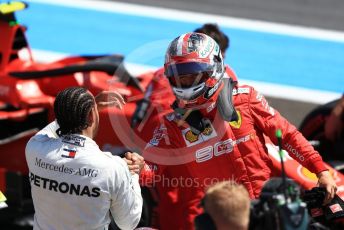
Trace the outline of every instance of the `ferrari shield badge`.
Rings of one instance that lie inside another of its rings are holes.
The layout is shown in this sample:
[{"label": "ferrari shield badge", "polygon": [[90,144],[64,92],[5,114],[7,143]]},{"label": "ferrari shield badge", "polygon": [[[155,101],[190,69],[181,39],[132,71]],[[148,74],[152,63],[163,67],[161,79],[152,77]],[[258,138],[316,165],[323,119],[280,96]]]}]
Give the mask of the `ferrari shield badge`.
[{"label": "ferrari shield badge", "polygon": [[240,111],[236,110],[238,111],[236,111],[238,116],[238,120],[237,121],[233,121],[229,122],[230,126],[234,128],[238,129],[240,128],[242,123],[242,119]]}]

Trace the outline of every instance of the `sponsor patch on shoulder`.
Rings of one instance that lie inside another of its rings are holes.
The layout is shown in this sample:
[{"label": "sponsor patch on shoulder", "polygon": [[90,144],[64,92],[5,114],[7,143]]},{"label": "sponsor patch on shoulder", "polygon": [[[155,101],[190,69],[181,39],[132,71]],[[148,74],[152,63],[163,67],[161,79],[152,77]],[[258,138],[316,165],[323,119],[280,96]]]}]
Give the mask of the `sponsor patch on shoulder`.
[{"label": "sponsor patch on shoulder", "polygon": [[244,88],[244,87],[242,88],[241,87],[237,88],[233,89],[232,95],[233,93],[233,95],[242,94],[249,94],[250,92],[250,88]]},{"label": "sponsor patch on shoulder", "polygon": [[265,98],[261,93],[257,92],[256,99],[261,102],[262,107],[267,111],[273,116],[275,115],[275,113],[274,109],[270,106],[269,105],[268,101]]},{"label": "sponsor patch on shoulder", "polygon": [[70,144],[81,147],[84,147],[86,138],[82,137],[78,135],[70,134],[72,135],[67,135],[63,136],[62,141],[62,142]]}]

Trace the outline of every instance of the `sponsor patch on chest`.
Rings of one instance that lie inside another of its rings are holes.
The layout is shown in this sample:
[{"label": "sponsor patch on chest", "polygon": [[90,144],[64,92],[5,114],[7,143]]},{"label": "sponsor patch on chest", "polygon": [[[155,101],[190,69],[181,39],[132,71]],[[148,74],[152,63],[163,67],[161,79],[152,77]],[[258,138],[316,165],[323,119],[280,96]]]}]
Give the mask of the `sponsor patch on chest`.
[{"label": "sponsor patch on chest", "polygon": [[201,143],[217,136],[217,134],[215,130],[211,124],[210,126],[205,129],[201,134],[197,135],[194,134],[189,128],[182,130],[182,135],[187,147],[188,147]]},{"label": "sponsor patch on chest", "polygon": [[167,130],[165,126],[163,125],[161,125],[155,129],[153,133],[153,137],[151,139],[148,144],[150,146],[158,146],[160,141],[166,136],[166,132]]}]

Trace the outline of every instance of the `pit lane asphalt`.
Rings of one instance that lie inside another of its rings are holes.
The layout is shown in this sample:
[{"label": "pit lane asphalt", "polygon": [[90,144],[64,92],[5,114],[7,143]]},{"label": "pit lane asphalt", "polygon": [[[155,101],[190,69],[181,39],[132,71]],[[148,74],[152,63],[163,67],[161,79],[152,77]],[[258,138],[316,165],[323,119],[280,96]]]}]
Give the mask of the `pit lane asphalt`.
[{"label": "pit lane asphalt", "polygon": [[[261,20],[265,21],[282,23],[334,30],[344,31],[344,1],[340,0],[278,0],[280,1],[272,0],[172,0],[126,0],[121,2],[132,3],[144,5],[155,6],[199,12],[235,17]],[[291,122],[298,127],[305,115],[317,106],[317,104],[268,97],[269,103]]]},{"label": "pit lane asphalt", "polygon": [[155,6],[199,12],[242,18],[255,19],[272,22],[275,22],[327,29],[344,31],[344,1],[340,0],[257,0],[130,0],[120,1],[119,2],[134,3],[144,5]]}]

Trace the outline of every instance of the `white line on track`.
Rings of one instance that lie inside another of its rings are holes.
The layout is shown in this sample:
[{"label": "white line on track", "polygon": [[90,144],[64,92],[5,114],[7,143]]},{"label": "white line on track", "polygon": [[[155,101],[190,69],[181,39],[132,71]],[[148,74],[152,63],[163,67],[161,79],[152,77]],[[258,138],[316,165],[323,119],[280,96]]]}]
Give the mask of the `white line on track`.
[{"label": "white line on track", "polygon": [[142,16],[154,18],[171,20],[187,22],[200,23],[214,22],[222,26],[241,29],[287,35],[309,38],[333,41],[344,42],[344,32],[308,27],[277,23],[255,20],[222,16],[211,14],[200,13],[156,7],[125,3],[104,1],[86,0],[30,0],[27,2],[34,2],[55,5],[65,6],[77,8],[109,12],[113,12],[131,15]]},{"label": "white line on track", "polygon": [[[239,81],[241,85],[246,84],[256,87],[255,88],[266,96],[306,102],[318,104],[323,104],[341,97],[341,94],[326,91],[322,91],[282,85],[270,83],[247,80],[243,77],[240,77]],[[68,55],[68,54],[47,51],[37,50],[33,50],[33,55],[35,59],[40,62],[50,62],[55,61],[64,57]],[[149,71],[156,69],[156,67],[135,64],[133,63],[125,63],[126,67],[130,73],[136,76]]]}]

